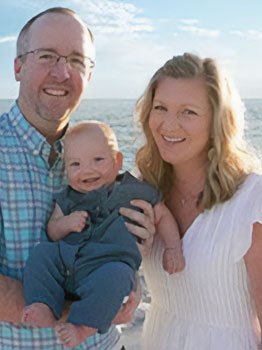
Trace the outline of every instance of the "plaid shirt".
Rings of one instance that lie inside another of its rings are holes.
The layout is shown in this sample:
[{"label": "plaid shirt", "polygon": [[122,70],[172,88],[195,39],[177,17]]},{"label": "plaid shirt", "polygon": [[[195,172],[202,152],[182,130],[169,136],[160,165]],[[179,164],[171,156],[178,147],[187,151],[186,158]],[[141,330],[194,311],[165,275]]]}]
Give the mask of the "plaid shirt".
[{"label": "plaid shirt", "polygon": [[[53,194],[59,191],[64,180],[64,164],[62,156],[62,143],[58,140],[55,145],[58,156],[51,168],[48,162],[51,147],[43,136],[32,127],[23,116],[16,103],[8,114],[0,115],[0,273],[10,277],[22,280],[24,265],[30,251],[37,242],[46,240],[46,223],[54,206]],[[64,348],[57,343],[53,329],[47,328],[26,327],[0,321],[0,350],[60,350]],[[106,350],[112,349],[119,337],[115,327],[111,327],[108,333],[102,335],[97,334],[89,338],[84,342],[74,349],[95,350],[93,349]]]}]

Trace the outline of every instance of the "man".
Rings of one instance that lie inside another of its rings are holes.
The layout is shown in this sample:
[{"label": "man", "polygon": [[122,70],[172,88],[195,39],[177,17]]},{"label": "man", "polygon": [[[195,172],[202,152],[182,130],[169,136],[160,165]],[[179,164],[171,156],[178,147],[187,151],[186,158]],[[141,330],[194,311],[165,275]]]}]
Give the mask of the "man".
[{"label": "man", "polygon": [[[1,223],[0,230],[0,350],[62,349],[61,345],[57,344],[53,329],[25,327],[20,322],[24,303],[22,282],[24,265],[30,251],[36,243],[46,239],[46,223],[53,208],[53,194],[59,190],[63,181],[64,171],[61,140],[68,126],[70,115],[77,106],[84,89],[91,77],[94,57],[94,47],[92,34],[77,15],[71,10],[63,8],[51,8],[32,18],[23,28],[17,40],[17,55],[14,66],[16,80],[20,82],[19,98],[8,114],[3,114],[0,118],[0,219]],[[77,348],[111,350],[119,337],[116,329],[112,326],[108,333],[101,335],[97,334],[89,338]],[[118,315],[118,320],[124,322],[137,303],[130,298],[129,307],[124,308],[125,315]]]}]

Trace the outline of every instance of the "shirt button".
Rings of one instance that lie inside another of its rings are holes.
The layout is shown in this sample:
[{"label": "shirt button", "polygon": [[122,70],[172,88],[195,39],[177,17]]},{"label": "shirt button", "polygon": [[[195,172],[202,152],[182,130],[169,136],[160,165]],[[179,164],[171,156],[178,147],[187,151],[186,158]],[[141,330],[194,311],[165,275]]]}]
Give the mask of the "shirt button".
[{"label": "shirt button", "polygon": [[28,135],[24,135],[23,138],[25,140],[29,139],[28,138]]},{"label": "shirt button", "polygon": [[55,177],[54,176],[54,175],[51,171],[49,174],[50,179],[51,178]]},{"label": "shirt button", "polygon": [[39,155],[39,151],[38,150],[34,150],[33,153],[33,155]]},{"label": "shirt button", "polygon": [[19,123],[16,121],[15,121],[11,124],[14,126],[15,126]]}]

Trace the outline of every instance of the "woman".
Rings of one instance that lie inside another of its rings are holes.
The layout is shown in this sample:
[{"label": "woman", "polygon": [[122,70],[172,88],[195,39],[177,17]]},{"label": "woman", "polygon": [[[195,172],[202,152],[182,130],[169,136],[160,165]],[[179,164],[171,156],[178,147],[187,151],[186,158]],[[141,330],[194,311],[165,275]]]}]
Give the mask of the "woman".
[{"label": "woman", "polygon": [[[186,264],[185,270],[169,277],[162,269],[161,260],[163,245],[156,232],[151,253],[144,257],[144,272],[152,297],[152,303],[146,319],[144,330],[144,350],[151,350],[217,350],[258,350],[261,341],[260,328],[262,324],[262,227],[262,176],[255,174],[258,168],[255,156],[248,152],[243,139],[243,109],[238,95],[230,83],[212,59],[201,59],[194,55],[185,53],[181,56],[174,57],[156,72],[143,95],[137,102],[136,111],[146,137],[146,143],[137,154],[137,165],[144,179],[162,190],[167,205],[177,220],[180,230]],[[148,203],[139,203],[146,211],[138,218],[136,213],[122,208],[121,213],[139,222],[145,227],[143,231],[129,224],[129,230],[145,238],[145,244],[148,249],[152,241],[154,214]]]}]

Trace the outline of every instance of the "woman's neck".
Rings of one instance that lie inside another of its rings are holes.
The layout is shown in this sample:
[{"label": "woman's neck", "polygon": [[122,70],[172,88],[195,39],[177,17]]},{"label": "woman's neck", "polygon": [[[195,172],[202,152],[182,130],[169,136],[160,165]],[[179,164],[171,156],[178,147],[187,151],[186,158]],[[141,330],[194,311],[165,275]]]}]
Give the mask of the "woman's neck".
[{"label": "woman's neck", "polygon": [[201,166],[192,167],[192,163],[190,167],[182,166],[174,169],[175,175],[173,186],[170,192],[166,202],[169,208],[176,218],[181,236],[182,237],[190,226],[191,226],[196,217],[200,214],[197,204],[198,204],[199,197],[204,188],[206,176],[207,164],[204,164]]},{"label": "woman's neck", "polygon": [[192,164],[190,167],[185,165],[186,166],[175,167],[174,171],[175,175],[173,186],[173,190],[178,194],[186,199],[190,196],[198,196],[203,190],[205,184],[207,167],[208,166],[207,162],[192,168]]}]

